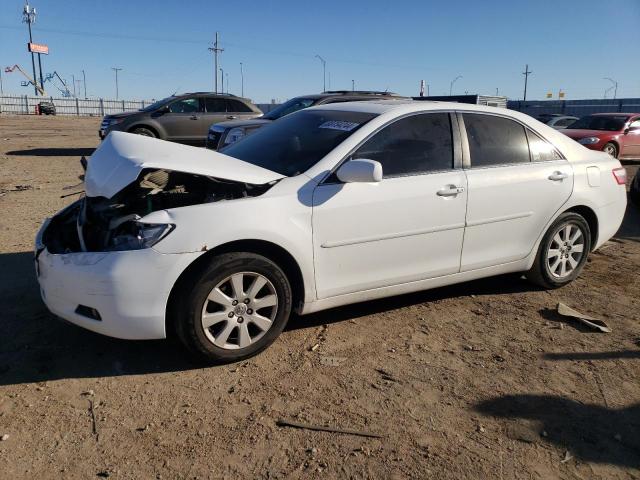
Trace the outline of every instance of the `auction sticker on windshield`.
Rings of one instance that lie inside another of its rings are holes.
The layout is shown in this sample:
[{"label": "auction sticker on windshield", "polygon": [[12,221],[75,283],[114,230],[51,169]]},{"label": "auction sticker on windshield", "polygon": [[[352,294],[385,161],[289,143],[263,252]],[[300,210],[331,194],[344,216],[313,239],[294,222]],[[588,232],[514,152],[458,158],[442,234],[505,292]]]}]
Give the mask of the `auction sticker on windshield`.
[{"label": "auction sticker on windshield", "polygon": [[359,126],[359,123],[343,121],[339,121],[328,121],[321,124],[318,128],[330,129],[344,131],[350,131]]}]

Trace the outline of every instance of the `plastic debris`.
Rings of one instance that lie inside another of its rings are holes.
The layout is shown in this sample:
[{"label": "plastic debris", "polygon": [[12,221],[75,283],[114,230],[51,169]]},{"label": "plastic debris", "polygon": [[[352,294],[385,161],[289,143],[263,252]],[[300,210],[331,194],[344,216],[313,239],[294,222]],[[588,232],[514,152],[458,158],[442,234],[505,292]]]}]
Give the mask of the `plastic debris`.
[{"label": "plastic debris", "polygon": [[557,313],[562,316],[569,317],[573,318],[588,326],[593,329],[606,333],[611,333],[611,330],[604,321],[597,319],[581,313],[573,309],[562,303],[558,303],[557,308]]}]

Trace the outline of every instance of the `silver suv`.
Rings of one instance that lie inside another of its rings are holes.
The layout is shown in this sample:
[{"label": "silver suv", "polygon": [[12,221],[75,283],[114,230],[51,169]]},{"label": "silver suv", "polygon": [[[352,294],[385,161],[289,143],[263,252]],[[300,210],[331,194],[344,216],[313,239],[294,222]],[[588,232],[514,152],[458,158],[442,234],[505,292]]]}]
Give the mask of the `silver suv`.
[{"label": "silver suv", "polygon": [[213,123],[236,119],[247,120],[262,116],[262,113],[250,100],[227,94],[222,95],[204,92],[195,92],[165,98],[138,111],[125,112],[104,117],[99,131],[99,137],[103,140],[110,131],[122,131],[183,143],[200,146],[204,146],[209,126]]}]

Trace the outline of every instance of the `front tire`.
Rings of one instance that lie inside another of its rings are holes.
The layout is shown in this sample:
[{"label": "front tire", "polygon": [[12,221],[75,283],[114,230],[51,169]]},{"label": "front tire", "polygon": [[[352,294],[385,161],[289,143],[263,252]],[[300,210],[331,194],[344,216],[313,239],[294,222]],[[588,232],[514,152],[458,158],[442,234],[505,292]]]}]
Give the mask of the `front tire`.
[{"label": "front tire", "polygon": [[270,259],[253,253],[239,252],[216,256],[209,264],[185,283],[176,300],[176,331],[183,344],[200,359],[215,363],[236,362],[256,355],[275,341],[287,323],[292,307],[292,293],[290,284],[284,272]]},{"label": "front tire", "polygon": [[603,146],[603,150],[602,151],[609,154],[610,155],[615,158],[618,158],[618,148],[614,143],[608,142]]},{"label": "front tire", "polygon": [[155,134],[155,132],[148,128],[144,127],[137,127],[130,132],[134,134],[150,137],[155,138],[159,137]]},{"label": "front tire", "polygon": [[586,261],[591,248],[591,233],[587,221],[577,213],[568,212],[560,215],[547,231],[540,244],[536,258],[532,267],[525,275],[532,282],[544,288],[549,289],[559,288],[573,281],[580,273]]}]

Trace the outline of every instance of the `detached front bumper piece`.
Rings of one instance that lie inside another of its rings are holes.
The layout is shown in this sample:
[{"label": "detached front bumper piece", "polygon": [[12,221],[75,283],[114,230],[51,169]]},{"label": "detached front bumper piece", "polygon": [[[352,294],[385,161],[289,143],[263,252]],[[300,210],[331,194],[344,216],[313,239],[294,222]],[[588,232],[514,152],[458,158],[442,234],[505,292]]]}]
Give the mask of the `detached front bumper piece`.
[{"label": "detached front bumper piece", "polygon": [[59,254],[51,254],[41,242],[42,233],[47,225],[46,221],[36,239],[35,265],[43,301],[52,313],[72,323],[104,335],[125,339],[160,339],[166,337],[165,324],[166,307],[170,291],[184,269],[203,252],[177,254],[161,254],[152,248],[130,251],[106,252],[83,252]]}]

